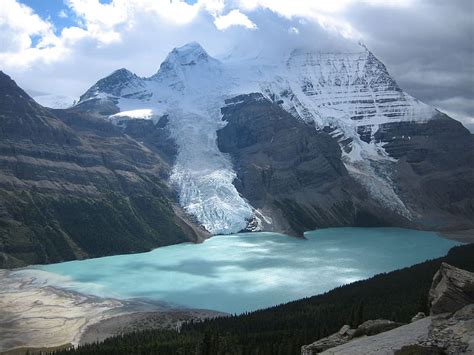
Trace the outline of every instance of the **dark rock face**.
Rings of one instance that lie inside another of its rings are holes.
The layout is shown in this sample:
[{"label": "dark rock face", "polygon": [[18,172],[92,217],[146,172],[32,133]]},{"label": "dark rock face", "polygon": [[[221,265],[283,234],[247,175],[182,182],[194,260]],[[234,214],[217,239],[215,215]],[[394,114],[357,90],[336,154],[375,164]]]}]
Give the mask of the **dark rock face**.
[{"label": "dark rock face", "polygon": [[390,225],[398,221],[397,216],[368,200],[366,192],[349,175],[341,160],[341,150],[336,140],[323,131],[316,131],[314,127],[296,119],[276,104],[272,103],[260,94],[241,95],[226,102],[227,106],[222,109],[223,119],[228,122],[224,128],[218,131],[218,145],[220,150],[231,155],[238,177],[234,183],[240,193],[267,218],[268,222],[262,217],[264,229],[302,236],[304,231],[323,227],[346,226],[365,226]]},{"label": "dark rock face", "polygon": [[384,147],[390,156],[398,159],[393,179],[398,188],[398,193],[402,200],[417,214],[416,223],[420,228],[457,230],[474,228],[474,136],[458,122],[439,112],[437,117],[424,123],[407,122],[393,123],[382,125],[378,131],[374,134],[374,138],[379,142],[385,143]]},{"label": "dark rock face", "polygon": [[435,274],[431,288],[429,292],[429,300],[431,307],[430,314],[433,315],[444,313],[452,313],[457,311],[467,305],[474,304],[474,273],[469,272],[452,266],[443,262],[439,271]]},{"label": "dark rock face", "polygon": [[369,140],[374,139],[384,147],[389,155],[398,160],[386,165],[397,194],[412,213],[410,219],[398,215],[370,197],[369,193],[350,177],[341,160],[341,150],[348,145],[338,140],[329,127],[317,132],[314,127],[294,118],[276,103],[272,103],[260,94],[248,94],[227,101],[222,113],[227,125],[218,132],[218,144],[221,151],[231,154],[238,177],[234,184],[240,193],[270,221],[262,223],[266,230],[302,235],[303,231],[324,227],[347,226],[396,226],[434,230],[462,230],[474,228],[474,140],[472,135],[458,122],[440,113],[436,118],[422,122],[401,122],[383,124],[374,134],[371,127],[359,127],[359,134]]},{"label": "dark rock face", "polygon": [[27,264],[56,262],[80,258],[145,251],[158,246],[199,239],[206,233],[194,226],[175,203],[174,198],[164,181],[168,173],[168,164],[156,153],[101,118],[71,110],[48,110],[37,104],[6,75],[0,74],[0,267],[13,267]]},{"label": "dark rock face", "polygon": [[56,118],[46,109],[39,105],[20,88],[16,84],[9,76],[0,71],[0,141],[11,140],[17,141],[27,139],[33,143],[39,142],[50,143],[56,143],[68,145],[77,145],[79,142],[77,137],[69,128]]},{"label": "dark rock face", "polygon": [[168,116],[165,115],[160,118],[156,124],[150,120],[142,120],[138,119],[126,120],[123,125],[123,132],[128,135],[142,142],[146,142],[147,146],[153,148],[168,164],[173,164],[176,158],[178,148],[173,138],[171,138],[168,126],[169,121]]}]

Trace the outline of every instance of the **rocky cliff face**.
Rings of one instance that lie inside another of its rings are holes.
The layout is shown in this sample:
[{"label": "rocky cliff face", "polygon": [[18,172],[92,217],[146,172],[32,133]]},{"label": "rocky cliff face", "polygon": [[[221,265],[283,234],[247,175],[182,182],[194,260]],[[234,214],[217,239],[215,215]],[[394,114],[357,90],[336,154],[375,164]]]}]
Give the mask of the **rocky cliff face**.
[{"label": "rocky cliff face", "polygon": [[0,82],[0,267],[20,266],[27,264],[55,262],[80,258],[144,251],[158,246],[199,239],[204,233],[190,222],[175,202],[172,194],[165,182],[170,168],[160,156],[99,117],[66,110],[51,111],[38,105],[7,76],[1,72]]},{"label": "rocky cliff face", "polygon": [[377,141],[381,143],[390,157],[396,159],[393,169],[392,180],[397,189],[397,193],[411,211],[412,219],[424,228],[451,230],[471,229],[474,213],[474,136],[458,122],[439,112],[435,118],[424,123],[408,122],[402,122],[382,125],[374,136]]},{"label": "rocky cliff face", "polygon": [[[305,230],[331,226],[361,226],[392,225],[431,229],[472,229],[474,178],[474,141],[472,135],[459,123],[442,114],[424,123],[407,122],[389,123],[382,125],[374,136],[387,152],[389,159],[382,161],[367,160],[376,171],[369,182],[362,180],[352,170],[360,165],[344,161],[344,151],[327,129],[315,129],[314,123],[296,120],[278,103],[273,103],[260,94],[251,94],[229,99],[221,112],[227,125],[218,132],[218,144],[220,150],[231,155],[238,177],[235,181],[238,190],[257,210],[256,218],[264,230],[274,230],[301,235]],[[401,211],[394,205],[385,203],[384,198],[374,198],[372,194],[380,193],[376,174],[383,174],[390,183],[390,191],[396,191],[396,197],[405,209]]]},{"label": "rocky cliff face", "polygon": [[237,178],[234,183],[241,194],[246,197],[256,210],[254,228],[282,232],[302,236],[304,231],[323,227],[353,225],[388,225],[398,220],[397,216],[392,214],[382,206],[365,201],[367,193],[361,185],[350,176],[341,159],[341,148],[327,132],[315,130],[314,125],[296,120],[279,105],[268,100],[260,93],[234,97],[226,101],[227,105],[222,110],[223,120],[227,122],[226,126],[218,131],[218,146],[221,151],[230,154],[237,173]]},{"label": "rocky cliff face", "polygon": [[439,270],[435,275],[429,294],[430,310],[431,315],[435,315],[445,313],[452,313],[457,311],[467,305],[474,304],[474,273],[469,272],[452,266],[444,262]]}]

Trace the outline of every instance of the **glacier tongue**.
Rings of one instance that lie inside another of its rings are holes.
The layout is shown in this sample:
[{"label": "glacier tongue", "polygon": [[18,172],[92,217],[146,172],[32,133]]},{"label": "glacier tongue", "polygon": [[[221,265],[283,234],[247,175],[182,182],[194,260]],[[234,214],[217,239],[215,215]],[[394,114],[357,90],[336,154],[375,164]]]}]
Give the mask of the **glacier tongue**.
[{"label": "glacier tongue", "polygon": [[155,99],[160,99],[166,106],[171,134],[179,148],[170,179],[170,183],[177,189],[180,203],[188,213],[194,216],[211,234],[228,234],[238,232],[246,228],[253,215],[252,208],[238,192],[233,183],[236,176],[230,158],[220,151],[217,146],[217,130],[223,126],[220,109],[224,104],[225,98],[230,94],[229,89],[232,79],[220,61],[209,56],[199,44],[192,43],[173,50],[160,67],[158,73],[151,77],[148,83]]},{"label": "glacier tongue", "polygon": [[219,151],[216,141],[217,137],[216,131],[223,125],[220,116],[219,106],[213,107],[211,105],[201,111],[196,110],[206,99],[202,98],[192,104],[185,106],[194,108],[186,110],[180,102],[180,107],[174,107],[170,109],[170,129],[179,149],[175,165],[172,171],[170,181],[176,188],[179,195],[179,201],[186,211],[195,217],[211,234],[228,234],[237,232],[245,229],[253,214],[251,206],[240,196],[233,183],[236,176],[229,158]]}]

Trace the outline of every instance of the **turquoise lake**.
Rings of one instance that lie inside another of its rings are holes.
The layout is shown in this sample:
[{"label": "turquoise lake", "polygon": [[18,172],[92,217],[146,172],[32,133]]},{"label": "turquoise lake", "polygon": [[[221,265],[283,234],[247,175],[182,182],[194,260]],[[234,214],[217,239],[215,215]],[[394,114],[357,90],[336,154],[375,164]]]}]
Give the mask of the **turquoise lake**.
[{"label": "turquoise lake", "polygon": [[203,308],[233,313],[250,311],[325,292],[341,285],[368,278],[376,274],[393,270],[445,255],[449,249],[459,243],[441,238],[436,233],[393,228],[336,228],[307,232],[305,240],[272,233],[252,233],[214,237],[201,244],[182,244],[159,248],[146,253],[123,255],[33,267],[18,272],[34,272],[42,279],[46,279],[48,284],[99,296],[122,298],[145,298],[193,308]]}]

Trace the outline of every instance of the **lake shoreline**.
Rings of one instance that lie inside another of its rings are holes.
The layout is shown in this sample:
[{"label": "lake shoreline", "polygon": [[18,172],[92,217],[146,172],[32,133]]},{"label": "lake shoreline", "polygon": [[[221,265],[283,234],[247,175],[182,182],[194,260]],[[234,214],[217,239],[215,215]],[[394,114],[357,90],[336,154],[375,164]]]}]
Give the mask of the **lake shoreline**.
[{"label": "lake shoreline", "polygon": [[[102,340],[110,336],[118,334],[130,320],[141,321],[152,318],[157,321],[161,320],[168,328],[174,327],[173,320],[178,325],[183,321],[192,319],[196,320],[224,315],[224,313],[207,310],[197,310],[184,308],[174,308],[163,303],[144,300],[120,300],[112,298],[103,298],[40,283],[33,277],[26,276],[20,277],[7,270],[0,270],[0,335],[0,354],[23,354],[30,350],[58,349],[85,343],[92,333],[97,334],[97,340]],[[141,328],[135,325],[136,331]],[[160,324],[155,324],[155,329]],[[114,323],[114,327],[109,326]]]},{"label": "lake shoreline", "polygon": [[467,244],[474,243],[474,229],[471,229],[467,230],[449,231],[443,232],[439,232],[440,236],[446,239],[452,240]]}]

